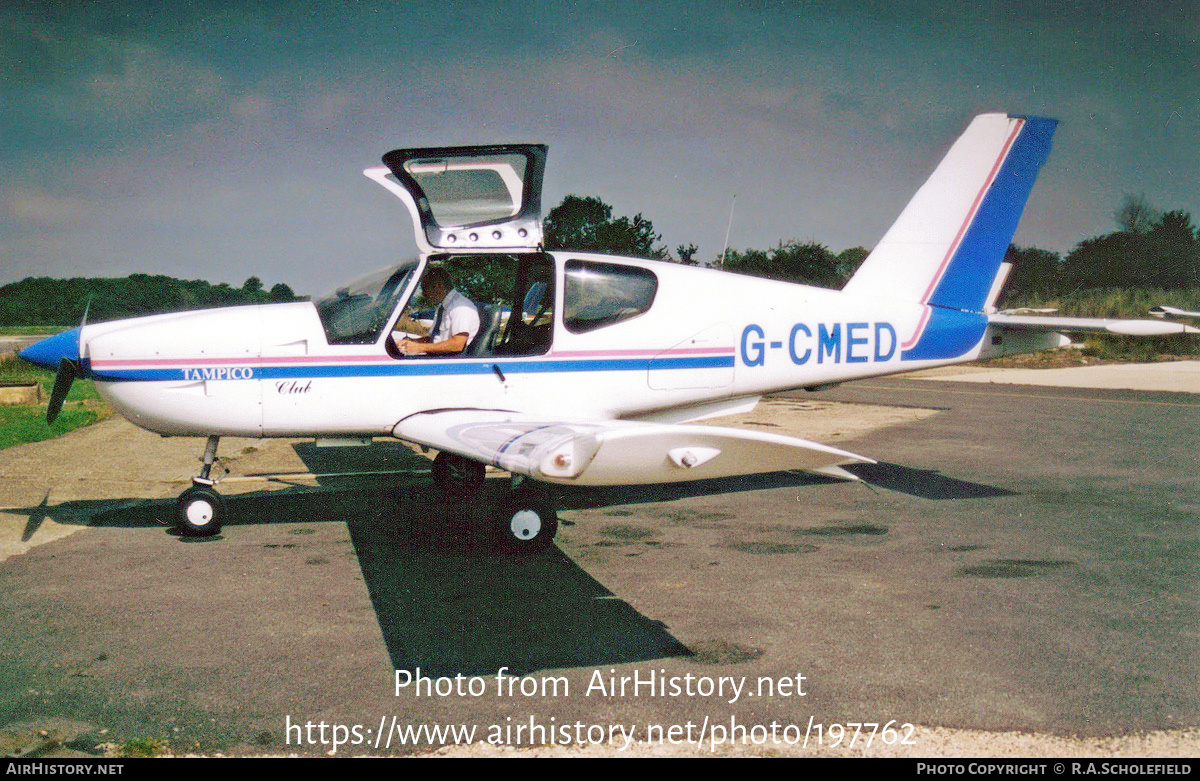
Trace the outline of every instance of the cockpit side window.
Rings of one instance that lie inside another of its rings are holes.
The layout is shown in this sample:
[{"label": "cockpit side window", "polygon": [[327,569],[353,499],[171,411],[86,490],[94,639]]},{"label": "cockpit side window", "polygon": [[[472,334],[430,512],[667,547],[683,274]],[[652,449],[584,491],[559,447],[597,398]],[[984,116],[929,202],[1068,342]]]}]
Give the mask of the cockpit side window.
[{"label": "cockpit side window", "polygon": [[648,311],[653,302],[657,289],[657,278],[652,271],[640,267],[593,261],[569,260],[565,265],[564,298],[564,326],[573,333],[583,333],[636,317]]}]

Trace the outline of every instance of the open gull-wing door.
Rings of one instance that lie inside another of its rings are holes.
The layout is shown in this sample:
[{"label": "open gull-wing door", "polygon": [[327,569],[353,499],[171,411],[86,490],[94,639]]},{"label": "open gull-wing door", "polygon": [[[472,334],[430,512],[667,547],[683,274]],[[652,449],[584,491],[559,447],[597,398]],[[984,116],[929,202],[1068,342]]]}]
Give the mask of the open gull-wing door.
[{"label": "open gull-wing door", "polygon": [[531,249],[540,245],[542,238],[540,197],[547,149],[546,145],[515,144],[507,145],[405,149],[392,150],[383,156],[384,167],[367,169],[364,173],[400,197],[412,215],[418,245],[425,251],[488,249]]}]

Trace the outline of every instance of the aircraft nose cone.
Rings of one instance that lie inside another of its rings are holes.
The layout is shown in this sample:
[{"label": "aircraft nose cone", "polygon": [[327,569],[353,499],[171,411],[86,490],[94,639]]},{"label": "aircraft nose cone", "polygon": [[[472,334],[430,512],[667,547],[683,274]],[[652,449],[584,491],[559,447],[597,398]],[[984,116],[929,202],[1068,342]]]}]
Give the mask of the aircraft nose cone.
[{"label": "aircraft nose cone", "polygon": [[63,357],[76,362],[80,359],[80,338],[81,328],[74,328],[39,341],[18,352],[19,357],[27,361],[52,370],[57,370]]}]

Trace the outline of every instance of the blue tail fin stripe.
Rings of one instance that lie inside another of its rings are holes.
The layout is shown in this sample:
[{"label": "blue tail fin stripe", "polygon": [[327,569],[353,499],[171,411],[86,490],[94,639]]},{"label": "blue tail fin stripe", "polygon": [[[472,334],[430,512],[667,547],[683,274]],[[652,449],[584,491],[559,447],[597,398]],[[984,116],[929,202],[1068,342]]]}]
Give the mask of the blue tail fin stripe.
[{"label": "blue tail fin stripe", "polygon": [[927,302],[935,306],[977,312],[981,310],[1016,228],[1038,172],[1048,155],[1053,134],[1057,124],[1057,120],[1034,117],[1021,117],[1023,124],[952,257]]},{"label": "blue tail fin stripe", "polygon": [[948,252],[949,260],[931,285],[925,301],[928,306],[921,330],[912,347],[902,351],[902,360],[937,360],[958,358],[974,349],[986,331],[987,317],[980,313],[1016,228],[1039,169],[1046,160],[1057,120],[1037,117],[1013,117],[1022,120],[1015,137],[1000,158],[997,172],[985,189],[955,246]]},{"label": "blue tail fin stripe", "polygon": [[[996,179],[1001,167],[1024,124],[1024,120],[1020,120],[1010,133],[1001,151],[997,157],[987,179],[978,192],[969,210],[952,242],[921,298],[921,303],[928,303],[937,286],[940,282],[978,212],[984,198]],[[918,338],[915,333],[913,339]]]}]

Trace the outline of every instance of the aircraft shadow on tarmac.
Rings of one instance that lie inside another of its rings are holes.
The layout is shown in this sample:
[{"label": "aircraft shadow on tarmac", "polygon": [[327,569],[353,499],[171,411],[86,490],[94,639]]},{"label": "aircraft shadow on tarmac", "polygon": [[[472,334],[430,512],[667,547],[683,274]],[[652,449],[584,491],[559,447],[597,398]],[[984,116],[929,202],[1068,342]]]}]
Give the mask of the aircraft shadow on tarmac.
[{"label": "aircraft shadow on tarmac", "polygon": [[[222,544],[247,525],[345,522],[393,666],[433,677],[495,673],[505,666],[513,676],[541,669],[597,666],[693,655],[661,622],[645,617],[555,548],[533,555],[510,555],[499,552],[491,520],[493,504],[500,498],[504,481],[489,479],[484,496],[473,502],[445,502],[431,485],[403,486],[376,479],[347,488],[287,489],[227,496],[230,521],[221,536],[179,539],[192,544]],[[128,500],[45,504],[15,512],[30,512],[30,527],[47,519],[96,527],[160,529],[175,516],[174,500]]]},{"label": "aircraft shadow on tarmac", "polygon": [[880,462],[873,464],[857,464],[852,470],[864,481],[873,486],[899,492],[926,499],[941,500],[988,498],[1018,495],[1015,491],[945,476],[934,470],[918,469],[891,463]]},{"label": "aircraft shadow on tarmac", "polygon": [[375,523],[350,523],[351,538],[395,669],[421,669],[422,676],[484,675],[508,666],[508,673],[519,675],[541,669],[594,666],[691,655],[691,651],[668,632],[664,624],[638,613],[556,548],[531,556],[496,554],[484,516],[489,513],[477,503],[420,505],[403,491],[392,501],[382,496]]},{"label": "aircraft shadow on tarmac", "polygon": [[[365,512],[364,497],[395,491],[398,483],[406,483],[423,501],[416,503],[436,510],[440,505],[427,478],[417,474],[428,471],[429,461],[398,442],[366,448],[318,448],[308,442],[292,446],[321,488],[315,491],[308,485],[228,496],[229,525],[309,522],[334,519],[342,520]],[[672,484],[592,488],[552,487],[560,509],[594,509],[608,506],[671,501],[691,497],[835,484],[842,481],[801,472],[781,472]],[[47,518],[66,524],[126,528],[174,526],[175,500],[118,499],[68,502],[50,507],[47,495],[37,507],[12,509],[8,512],[29,515],[21,540],[28,541]],[[1017,495],[1015,491],[941,475],[938,471],[882,462],[852,466],[852,470],[868,485],[933,500],[970,499]],[[369,474],[388,470],[402,470],[418,475],[405,478],[387,474]],[[275,483],[299,483],[282,476],[274,478]],[[358,473],[359,477],[343,478],[337,474]],[[455,535],[443,529],[443,540]],[[485,499],[475,509],[490,506]],[[502,480],[488,480],[494,488]]]},{"label": "aircraft shadow on tarmac", "polygon": [[[517,675],[541,669],[597,666],[693,655],[661,622],[643,616],[555,548],[531,557],[498,554],[491,509],[504,494],[506,479],[489,479],[476,502],[446,502],[425,478],[397,479],[394,475],[352,479],[319,477],[320,488],[296,487],[228,496],[229,528],[252,525],[345,522],[394,668],[420,671],[428,676],[489,674],[505,667]],[[556,491],[559,507],[575,509],[667,501],[687,497],[801,486],[816,487],[831,480],[802,473],[778,473],[681,484],[586,489],[570,488]],[[30,513],[24,536],[29,537],[46,518],[97,527],[150,528],[174,524],[174,500],[122,500],[70,502],[51,508],[45,498],[38,507],[12,511]],[[856,466],[856,472],[871,484],[936,500],[1004,495],[1010,492],[893,464]],[[347,470],[345,456],[299,444],[295,449],[312,473],[378,469],[371,455]],[[383,454],[392,468],[429,463],[411,452]],[[179,538],[191,542],[221,542],[218,538]]]},{"label": "aircraft shadow on tarmac", "polygon": [[[785,488],[815,487],[843,483],[840,479],[823,477],[801,472],[778,472],[675,484],[594,488],[571,488],[560,491],[560,506],[574,509],[606,507],[610,505],[661,502],[690,497]],[[868,485],[932,500],[972,499],[1018,495],[1015,491],[945,476],[934,470],[918,469],[897,464],[880,462],[875,464],[858,464],[848,469]]]}]

